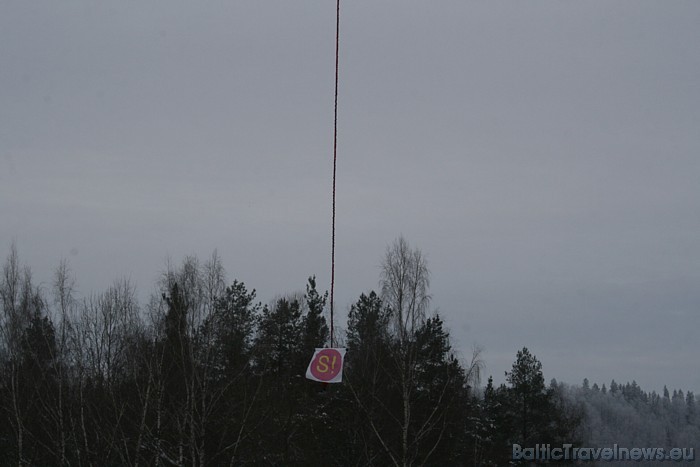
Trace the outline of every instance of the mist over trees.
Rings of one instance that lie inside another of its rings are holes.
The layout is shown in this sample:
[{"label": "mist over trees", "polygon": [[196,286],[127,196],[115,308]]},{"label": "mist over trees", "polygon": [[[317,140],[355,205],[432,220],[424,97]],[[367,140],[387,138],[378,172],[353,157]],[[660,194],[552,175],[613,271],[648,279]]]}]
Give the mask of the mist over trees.
[{"label": "mist over trees", "polygon": [[[588,446],[611,446],[616,443],[620,446],[635,447],[694,448],[696,461],[700,451],[700,421],[697,414],[700,407],[693,393],[674,389],[671,393],[665,386],[662,394],[645,391],[634,381],[621,384],[613,380],[607,385],[592,384],[585,378],[580,386],[568,386],[562,383],[552,382],[565,396],[569,402],[582,409],[584,415],[583,422],[579,428],[580,435]],[[668,462],[649,462],[648,465],[668,465]],[[630,465],[639,463],[630,461]]]},{"label": "mist over trees", "polygon": [[204,261],[189,256],[179,265],[169,265],[147,303],[137,303],[135,284],[122,278],[105,290],[79,298],[69,264],[61,261],[48,288],[37,285],[28,266],[23,266],[13,245],[3,265],[0,290],[0,406],[5,423],[0,426],[0,456],[7,465],[339,465],[410,465],[501,466],[511,462],[511,444],[566,443],[583,446],[695,446],[700,438],[700,408],[692,392],[645,393],[635,383],[571,386],[553,381],[546,386],[540,361],[526,347],[519,351],[503,385],[495,387],[490,377],[483,386],[481,354],[477,351],[467,360],[456,357],[444,317],[430,310],[429,271],[424,255],[400,237],[388,247],[382,263],[378,292],[365,292],[350,307],[342,345],[347,348],[343,384],[327,385],[305,380],[304,373],[315,348],[329,345],[329,327],[326,319],[327,293],[318,290],[315,277],[308,277],[303,292],[279,297],[265,306],[252,288],[237,280],[229,281],[217,253]]}]

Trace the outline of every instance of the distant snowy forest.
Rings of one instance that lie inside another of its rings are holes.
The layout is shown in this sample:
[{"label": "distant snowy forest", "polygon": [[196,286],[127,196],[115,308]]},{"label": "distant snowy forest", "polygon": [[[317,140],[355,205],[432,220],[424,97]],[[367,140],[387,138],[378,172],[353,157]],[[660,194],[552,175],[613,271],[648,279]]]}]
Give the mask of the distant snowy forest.
[{"label": "distant snowy forest", "polygon": [[328,294],[319,291],[314,277],[309,278],[304,292],[281,297],[266,306],[258,301],[255,290],[238,281],[229,281],[217,254],[203,262],[192,256],[165,272],[147,304],[138,304],[134,284],[121,279],[102,292],[80,298],[68,263],[58,264],[51,287],[39,287],[13,247],[4,262],[0,282],[0,406],[4,422],[0,427],[0,457],[6,465],[123,465],[164,466],[245,465],[364,466],[369,465],[510,466],[512,445],[561,444],[588,447],[689,447],[700,448],[700,407],[692,392],[664,389],[663,394],[647,393],[634,382],[575,385],[544,381],[541,362],[526,347],[518,352],[502,386],[480,377],[483,364],[478,350],[466,361],[455,357],[444,318],[430,310],[428,268],[423,254],[400,237],[388,247],[382,262],[379,290],[362,294],[352,306],[337,346],[347,347],[343,383],[327,385],[307,380],[303,375],[315,348],[329,346]]}]

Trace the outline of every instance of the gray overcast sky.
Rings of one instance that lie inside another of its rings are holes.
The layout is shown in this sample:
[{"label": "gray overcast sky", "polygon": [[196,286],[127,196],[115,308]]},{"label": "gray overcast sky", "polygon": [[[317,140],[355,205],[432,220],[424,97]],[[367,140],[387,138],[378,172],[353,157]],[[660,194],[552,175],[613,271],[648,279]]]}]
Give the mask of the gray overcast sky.
[{"label": "gray overcast sky", "polygon": [[[338,181],[337,304],[343,311],[364,291],[377,287],[378,267],[387,244],[401,234],[428,256],[433,282],[433,302],[450,326],[456,348],[466,357],[474,343],[484,347],[488,372],[501,382],[518,349],[527,346],[542,360],[546,377],[574,383],[636,380],[643,388],[660,390],[664,384],[700,392],[700,1],[389,1],[347,0],[342,3]],[[21,257],[47,285],[60,258],[68,258],[84,294],[105,289],[116,277],[129,276],[147,297],[168,255],[177,263],[188,253],[205,258],[217,247],[230,276],[258,289],[261,301],[303,288],[307,276],[316,274],[323,289],[329,287],[335,1],[9,1],[0,2],[0,245],[6,254],[15,238]]]}]

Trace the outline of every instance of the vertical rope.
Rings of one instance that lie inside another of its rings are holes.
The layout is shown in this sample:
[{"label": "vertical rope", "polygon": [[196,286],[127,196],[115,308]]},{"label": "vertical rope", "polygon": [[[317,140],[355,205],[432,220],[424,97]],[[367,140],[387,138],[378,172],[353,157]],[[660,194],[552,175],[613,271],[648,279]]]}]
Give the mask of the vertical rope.
[{"label": "vertical rope", "polygon": [[338,111],[338,93],[339,59],[339,42],[340,10],[340,0],[337,0],[336,17],[336,35],[335,58],[335,82],[334,105],[334,131],[333,154],[333,168],[332,191],[332,241],[331,264],[330,304],[330,341],[331,347],[334,347],[334,292],[335,270],[335,230],[336,208],[336,180],[337,158],[337,133]]}]

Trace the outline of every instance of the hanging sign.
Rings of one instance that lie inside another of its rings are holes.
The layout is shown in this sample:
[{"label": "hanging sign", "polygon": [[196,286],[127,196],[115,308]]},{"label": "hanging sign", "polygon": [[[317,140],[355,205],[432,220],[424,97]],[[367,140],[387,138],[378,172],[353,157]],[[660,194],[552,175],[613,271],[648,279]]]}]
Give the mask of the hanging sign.
[{"label": "hanging sign", "polygon": [[328,383],[338,383],[342,382],[342,376],[343,362],[346,348],[317,348],[307,369],[306,378],[316,381]]}]

